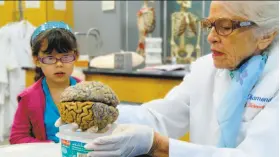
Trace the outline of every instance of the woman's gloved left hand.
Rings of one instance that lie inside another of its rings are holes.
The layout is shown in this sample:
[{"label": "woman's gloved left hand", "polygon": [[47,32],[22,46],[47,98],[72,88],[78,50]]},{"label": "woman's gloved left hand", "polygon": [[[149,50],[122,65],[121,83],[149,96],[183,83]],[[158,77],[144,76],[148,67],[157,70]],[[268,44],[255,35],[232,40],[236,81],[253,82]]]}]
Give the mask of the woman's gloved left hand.
[{"label": "woman's gloved left hand", "polygon": [[[74,133],[76,131],[80,128],[79,127],[77,123],[73,123],[67,124],[62,121],[61,117],[58,119],[57,119],[54,125],[56,126],[54,127],[59,127],[63,125],[68,125]],[[96,133],[96,132],[98,128],[94,127],[92,127],[88,129],[87,128],[86,132],[95,133]]]},{"label": "woman's gloved left hand", "polygon": [[143,125],[119,124],[110,136],[106,136],[97,138],[92,141],[92,142],[85,145],[85,149],[92,150],[92,152],[88,153],[88,156],[93,157],[134,157],[139,155],[148,154],[152,147],[154,139],[154,131],[152,128]]}]

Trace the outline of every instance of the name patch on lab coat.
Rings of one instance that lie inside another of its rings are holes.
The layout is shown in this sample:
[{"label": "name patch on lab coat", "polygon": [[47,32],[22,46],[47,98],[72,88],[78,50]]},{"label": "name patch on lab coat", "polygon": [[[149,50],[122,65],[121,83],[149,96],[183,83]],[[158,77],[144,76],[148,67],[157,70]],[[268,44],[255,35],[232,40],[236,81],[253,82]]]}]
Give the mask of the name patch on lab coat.
[{"label": "name patch on lab coat", "polygon": [[273,99],[271,98],[267,98],[263,97],[253,96],[251,93],[248,97],[248,100],[253,100],[259,102],[269,102]]},{"label": "name patch on lab coat", "polygon": [[248,100],[247,103],[245,107],[245,113],[244,111],[243,121],[245,121],[245,122],[253,120],[256,115],[263,109],[264,109],[266,104],[270,102],[273,99],[271,98],[256,96],[251,94],[248,96]]}]

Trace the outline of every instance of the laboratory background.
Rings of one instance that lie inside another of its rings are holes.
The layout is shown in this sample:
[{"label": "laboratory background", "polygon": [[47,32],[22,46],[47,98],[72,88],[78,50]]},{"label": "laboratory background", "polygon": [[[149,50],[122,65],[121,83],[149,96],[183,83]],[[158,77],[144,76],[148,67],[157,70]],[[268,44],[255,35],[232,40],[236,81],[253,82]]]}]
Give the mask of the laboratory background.
[{"label": "laboratory background", "polygon": [[[8,140],[9,132],[17,106],[17,101],[16,96],[24,89],[34,83],[35,68],[32,58],[30,44],[30,38],[35,28],[48,21],[62,21],[66,23],[71,27],[78,41],[78,45],[80,53],[79,60],[75,63],[75,67],[73,75],[83,80],[92,81],[90,80],[100,81],[110,86],[117,94],[122,104],[131,105],[138,105],[151,100],[164,97],[167,92],[182,81],[185,74],[189,72],[189,65],[198,58],[209,53],[210,49],[207,43],[205,32],[201,31],[199,20],[207,16],[209,11],[209,6],[212,1],[188,1],[184,2],[174,1],[14,1],[0,0],[0,53],[7,57],[1,57],[0,66],[1,73],[0,80],[0,87],[1,91],[0,100],[0,144],[9,144]],[[182,140],[188,140],[187,134]]]},{"label": "laboratory background", "polygon": [[152,1],[145,0],[137,1],[82,1],[50,0],[46,1],[38,0],[0,0],[0,156],[42,157],[57,156],[85,157],[89,155],[102,154],[106,156],[129,156],[146,157],[160,152],[172,156],[198,156],[205,157],[211,154],[237,156],[254,155],[258,157],[269,156],[274,157],[279,151],[274,137],[278,137],[275,118],[278,114],[279,72],[278,67],[279,35],[278,15],[273,1],[268,2],[230,1],[226,2],[178,0]]},{"label": "laboratory background", "polygon": [[[121,1],[66,1],[62,0],[56,1],[50,0],[46,1],[26,0],[0,0],[0,147],[4,148],[6,152],[14,150],[16,156],[23,152],[33,152],[36,148],[36,152],[44,154],[51,150],[53,154],[63,154],[63,148],[52,145],[35,145],[31,147],[27,144],[11,145],[9,139],[14,119],[19,103],[18,95],[27,88],[35,84],[36,67],[33,59],[31,45],[31,37],[36,28],[45,23],[54,21],[68,24],[76,38],[78,44],[79,56],[74,66],[72,76],[82,81],[99,81],[109,86],[119,99],[119,105],[126,105],[137,106],[147,102],[165,97],[172,89],[183,81],[184,76],[190,73],[190,65],[201,57],[209,54],[211,50],[207,40],[208,32],[202,29],[201,20],[208,16],[211,1],[180,1],[174,0],[166,1],[131,1],[127,0]],[[186,141],[190,139],[188,132],[178,140]],[[77,157],[85,157],[86,155],[78,153]],[[68,145],[63,140],[61,144]]]}]

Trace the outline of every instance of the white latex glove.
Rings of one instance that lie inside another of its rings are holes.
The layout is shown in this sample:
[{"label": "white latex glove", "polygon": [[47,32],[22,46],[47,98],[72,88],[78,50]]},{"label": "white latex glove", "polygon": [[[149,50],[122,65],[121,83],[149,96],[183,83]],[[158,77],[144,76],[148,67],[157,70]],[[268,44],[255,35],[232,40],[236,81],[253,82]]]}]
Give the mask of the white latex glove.
[{"label": "white latex glove", "polygon": [[[67,124],[68,125],[72,125],[70,127],[73,132],[74,132],[80,129],[79,128],[79,127],[77,123],[69,123],[71,124]],[[59,127],[63,125],[67,125],[65,124],[67,123],[64,123],[61,119],[60,117],[59,119],[57,119],[55,123],[55,127]],[[92,127],[86,130],[86,132],[96,133],[98,131],[98,127],[94,127],[96,126]],[[111,127],[109,126],[111,125],[107,126],[107,127]],[[107,129],[106,127],[105,129]]]},{"label": "white latex glove", "polygon": [[85,145],[85,149],[92,150],[94,151],[88,153],[88,157],[134,157],[139,155],[148,154],[152,146],[154,137],[154,130],[148,126],[140,125],[119,124],[117,127],[110,136],[106,136],[97,138],[92,142]]},{"label": "white latex glove", "polygon": [[[64,123],[61,119],[60,117],[59,119],[57,119],[55,123],[55,127],[59,127],[66,124],[67,123]],[[76,131],[78,129],[78,125],[75,123],[73,123],[69,124],[73,126],[70,128],[74,131]]]}]

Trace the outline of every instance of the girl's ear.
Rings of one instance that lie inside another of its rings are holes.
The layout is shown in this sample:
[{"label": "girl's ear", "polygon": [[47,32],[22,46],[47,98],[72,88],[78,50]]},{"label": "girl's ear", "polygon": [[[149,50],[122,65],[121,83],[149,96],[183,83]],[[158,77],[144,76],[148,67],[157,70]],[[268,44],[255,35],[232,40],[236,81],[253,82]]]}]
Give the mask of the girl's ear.
[{"label": "girl's ear", "polygon": [[41,67],[41,65],[38,57],[37,56],[33,56],[33,62],[36,66],[37,67]]},{"label": "girl's ear", "polygon": [[78,51],[76,49],[74,52],[76,56],[76,61],[78,61],[79,57],[80,56]]}]

